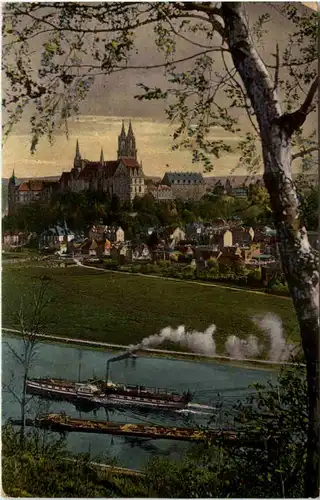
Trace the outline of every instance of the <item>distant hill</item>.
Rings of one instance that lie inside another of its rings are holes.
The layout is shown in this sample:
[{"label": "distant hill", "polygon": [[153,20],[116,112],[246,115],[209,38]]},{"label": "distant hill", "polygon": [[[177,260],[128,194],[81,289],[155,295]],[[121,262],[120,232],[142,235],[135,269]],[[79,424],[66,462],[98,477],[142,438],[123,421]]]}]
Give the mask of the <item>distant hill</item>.
[{"label": "distant hill", "polygon": [[[31,177],[25,178],[16,178],[17,183],[20,183],[28,181],[32,179],[35,179],[47,181],[58,181],[60,178],[60,176],[49,176],[47,177],[35,177],[29,178]],[[8,185],[9,179],[7,178],[2,178],[2,184],[4,185]]]},{"label": "distant hill", "polygon": [[[206,182],[209,186],[213,186],[218,182],[225,183],[228,179],[233,187],[238,187],[246,183],[253,183],[259,180],[262,181],[263,179],[262,175],[250,176],[252,175],[239,176],[233,175],[235,176],[222,176],[224,177],[216,176],[204,177]],[[310,182],[314,183],[318,182],[318,174],[306,174],[305,176]],[[293,174],[293,181],[297,178],[299,174]]]}]

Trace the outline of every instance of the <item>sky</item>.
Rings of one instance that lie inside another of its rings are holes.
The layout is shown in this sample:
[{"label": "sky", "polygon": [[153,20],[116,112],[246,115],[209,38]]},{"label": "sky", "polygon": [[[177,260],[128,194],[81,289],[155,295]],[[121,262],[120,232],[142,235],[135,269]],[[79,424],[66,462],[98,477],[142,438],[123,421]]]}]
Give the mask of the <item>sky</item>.
[{"label": "sky", "polygon": [[[13,131],[3,147],[2,166],[2,177],[9,177],[14,170],[17,177],[55,176],[72,168],[76,142],[78,138],[82,157],[94,161],[100,158],[101,147],[103,147],[105,160],[116,160],[117,144],[117,137],[120,132],[122,119],[127,123],[131,118],[137,143],[138,157],[142,162],[146,175],[161,176],[168,170],[201,171],[201,165],[192,164],[190,152],[182,151],[171,151],[173,127],[166,121],[163,102],[139,102],[133,96],[138,93],[137,83],[142,81],[150,86],[155,84],[160,86],[164,81],[161,69],[141,72],[124,72],[112,75],[106,80],[97,80],[85,101],[81,104],[79,116],[71,119],[68,124],[69,139],[63,131],[57,131],[52,147],[45,138],[41,140],[34,155],[30,154],[30,137],[28,133],[28,125],[25,120]],[[240,135],[233,135],[218,128],[211,131],[214,139],[223,139],[234,148],[232,154],[224,154],[222,158],[214,161],[214,172],[210,175],[227,176],[237,163],[239,154],[236,150]],[[269,8],[272,19],[268,26],[269,31],[264,46],[259,49],[267,61],[275,47],[275,39],[284,47],[288,32],[285,28],[285,19],[274,10]],[[139,36],[138,43],[139,53],[136,57],[136,64],[143,60],[144,64],[155,63],[156,51],[152,44],[151,32],[145,29]],[[262,4],[248,5],[249,18],[253,20],[261,14]],[[186,56],[190,50],[190,45],[182,41],[179,46],[179,54]],[[244,115],[239,115],[242,134],[250,129]],[[245,175],[245,170],[237,170],[237,175]],[[309,122],[307,126],[311,130],[314,124]],[[217,60],[217,71],[220,64]],[[263,6],[264,12],[267,6]]]}]

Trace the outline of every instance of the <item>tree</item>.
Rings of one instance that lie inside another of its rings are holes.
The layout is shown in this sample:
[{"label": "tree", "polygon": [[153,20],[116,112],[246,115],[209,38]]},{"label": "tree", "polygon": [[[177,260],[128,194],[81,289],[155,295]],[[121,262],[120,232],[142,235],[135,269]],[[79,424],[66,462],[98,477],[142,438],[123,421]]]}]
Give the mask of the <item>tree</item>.
[{"label": "tree", "polygon": [[64,437],[59,439],[52,438],[43,446],[43,441],[38,439],[39,429],[34,433],[28,433],[25,438],[24,448],[21,448],[19,436],[11,426],[7,424],[2,428],[2,485],[6,494],[11,497],[76,497],[80,498],[89,497],[115,497],[122,496],[116,484],[111,477],[103,481],[100,473],[90,465],[90,457],[84,454],[73,454],[67,451]]},{"label": "tree", "polygon": [[39,334],[42,334],[49,325],[48,308],[52,301],[48,296],[48,287],[50,282],[48,278],[42,277],[40,284],[36,284],[32,287],[31,294],[31,303],[26,303],[22,296],[19,310],[12,312],[13,321],[12,325],[16,328],[18,337],[21,341],[21,349],[12,347],[10,342],[6,342],[14,360],[15,360],[22,370],[22,381],[21,394],[17,394],[10,383],[5,385],[4,389],[11,394],[20,406],[21,418],[20,445],[23,449],[25,437],[27,409],[32,397],[27,395],[27,382],[31,369],[34,365],[37,354],[37,347],[39,340]]},{"label": "tree", "polygon": [[[168,118],[179,123],[174,135],[174,148],[183,147],[190,149],[194,161],[203,161],[206,170],[212,167],[211,159],[232,148],[224,142],[211,140],[209,134],[213,125],[239,133],[238,122],[233,111],[240,107],[246,111],[252,127],[240,144],[241,155],[239,164],[248,166],[253,171],[263,164],[264,182],[268,192],[278,238],[282,266],[300,325],[301,339],[307,366],[309,405],[308,454],[305,475],[305,496],[317,496],[319,487],[320,393],[318,360],[319,348],[319,276],[317,255],[311,248],[301,216],[297,192],[292,176],[292,162],[302,156],[307,164],[315,148],[312,136],[305,138],[301,131],[308,115],[315,110],[314,99],[318,88],[317,67],[317,15],[290,4],[282,4],[279,13],[292,27],[287,47],[275,46],[274,63],[264,62],[260,54],[268,15],[263,14],[250,27],[244,4],[229,2],[218,4],[202,2],[153,3],[127,3],[79,4],[6,4],[3,17],[4,35],[3,67],[7,82],[3,104],[7,115],[4,132],[6,136],[26,109],[34,103],[36,107],[31,114],[32,151],[45,133],[51,140],[58,115],[64,123],[73,112],[78,112],[79,101],[86,96],[95,76],[130,69],[147,69],[151,67],[131,63],[139,30],[153,25],[156,45],[164,55],[164,61],[155,66],[163,66],[169,83],[167,88],[150,88],[142,83],[139,99],[166,99]],[[33,70],[31,58],[34,43],[40,36],[45,38],[38,72]],[[190,50],[185,58],[176,58],[178,39],[190,44]],[[221,93],[229,99],[227,106],[220,106]],[[222,70],[215,71],[218,56]]]},{"label": "tree", "polygon": [[[275,383],[270,382],[265,386],[254,384],[255,391],[244,400],[225,405],[222,403],[220,411],[223,419],[227,418],[237,422],[238,429],[243,432],[244,441],[266,443],[261,447],[243,446],[226,444],[222,438],[217,440],[214,446],[210,446],[210,441],[202,445],[198,445],[189,451],[184,460],[173,464],[167,460],[153,459],[146,469],[146,483],[149,488],[149,497],[188,498],[298,498],[304,494],[304,468],[306,460],[308,417],[305,368],[298,364],[294,367],[282,369]],[[212,421],[208,428],[218,428]],[[279,429],[283,434],[279,440]]]}]

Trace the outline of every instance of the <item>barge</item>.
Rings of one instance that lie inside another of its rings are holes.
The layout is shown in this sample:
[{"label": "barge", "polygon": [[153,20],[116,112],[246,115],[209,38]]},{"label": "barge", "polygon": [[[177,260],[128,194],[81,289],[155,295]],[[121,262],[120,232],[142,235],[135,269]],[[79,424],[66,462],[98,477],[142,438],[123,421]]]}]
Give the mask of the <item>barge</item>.
[{"label": "barge", "polygon": [[[264,440],[255,432],[248,434],[248,431],[221,430],[205,430],[181,427],[174,427],[154,426],[143,424],[127,423],[125,424],[106,421],[90,420],[85,420],[71,417],[63,413],[58,414],[52,413],[34,419],[26,419],[26,425],[62,433],[74,432],[95,433],[117,435],[128,437],[150,439],[166,439],[184,441],[198,442],[209,441],[213,443],[223,439],[224,444],[246,446],[253,448],[265,447],[267,443],[271,444],[276,441],[279,436],[267,436]],[[11,424],[16,425],[21,425],[21,420],[11,420]]]},{"label": "barge", "polygon": [[120,408],[133,407],[141,409],[170,410],[180,410],[186,408],[193,398],[190,391],[180,394],[176,392],[170,392],[166,389],[153,388],[140,385],[117,384],[112,382],[109,377],[110,367],[110,363],[116,361],[130,357],[137,357],[132,351],[128,352],[108,360],[107,364],[105,380],[92,379],[85,382],[75,382],[67,380],[54,378],[28,379],[26,383],[26,387],[27,393],[32,394],[48,399],[56,399],[70,402],[78,406],[86,406],[93,409],[98,407],[115,408]]}]

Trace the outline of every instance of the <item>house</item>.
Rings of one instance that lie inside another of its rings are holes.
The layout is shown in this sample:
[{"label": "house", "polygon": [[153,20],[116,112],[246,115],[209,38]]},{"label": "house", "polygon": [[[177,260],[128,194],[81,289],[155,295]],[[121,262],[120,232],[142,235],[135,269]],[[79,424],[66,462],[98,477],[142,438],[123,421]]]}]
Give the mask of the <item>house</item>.
[{"label": "house", "polygon": [[261,254],[260,245],[255,243],[253,243],[247,248],[242,248],[243,255],[245,262],[249,262],[253,260],[254,259],[260,258]]},{"label": "house", "polygon": [[247,229],[248,228],[239,227],[241,228],[235,228],[231,229],[233,242],[233,245],[236,245],[244,247],[246,246],[250,246],[254,239],[254,233],[255,235],[253,228],[251,227]]},{"label": "house", "polygon": [[72,241],[75,236],[73,232],[65,225],[64,226],[57,224],[57,225],[48,229],[41,234],[39,240],[39,250],[46,249],[56,249],[60,253],[67,253],[68,243]]},{"label": "house", "polygon": [[262,229],[255,229],[254,234],[253,243],[256,243],[260,245],[260,250],[264,253],[277,255],[277,238],[275,233],[274,232],[266,231],[266,229],[260,230]]},{"label": "house", "polygon": [[22,246],[27,244],[30,239],[31,235],[27,233],[23,232],[5,232],[3,235],[3,246],[4,248],[17,247]]},{"label": "house", "polygon": [[195,249],[195,258],[197,262],[204,262],[209,260],[210,259],[217,259],[220,255],[221,254],[220,250],[216,250],[211,246],[204,245],[202,246],[197,246]]},{"label": "house", "polygon": [[186,225],[186,231],[185,231],[187,239],[198,240],[200,237],[204,232],[205,227],[203,223],[198,222],[194,222]]},{"label": "house", "polygon": [[169,243],[171,248],[173,248],[181,241],[185,239],[186,235],[185,231],[179,227],[172,227],[166,229],[166,232],[169,238],[170,243]]},{"label": "house", "polygon": [[113,260],[115,260],[121,265],[128,263],[132,263],[133,258],[133,254],[132,250],[128,245],[124,244],[120,244],[119,246],[115,246],[115,245],[111,248],[110,255]]},{"label": "house", "polygon": [[228,229],[224,230],[223,228],[222,230],[218,230],[211,233],[210,238],[210,244],[215,246],[218,250],[219,249],[226,247],[232,247],[233,243],[233,232]]},{"label": "house", "polygon": [[106,240],[107,239],[112,243],[123,243],[125,240],[125,235],[124,230],[120,227],[110,227],[106,226],[104,232]]},{"label": "house", "polygon": [[218,258],[219,260],[219,264],[231,265],[240,264],[244,264],[244,256],[242,250],[238,247],[226,247],[222,249],[221,248],[221,253]]},{"label": "house", "polygon": [[40,201],[45,202],[51,199],[54,192],[58,191],[59,187],[59,183],[57,181],[53,181],[38,179],[30,179],[18,184],[13,170],[13,173],[9,180],[8,187],[8,216],[16,213],[17,209],[22,206],[33,202]]},{"label": "house", "polygon": [[206,184],[202,175],[203,174],[192,172],[167,172],[164,176],[161,183],[162,185],[166,185],[170,187],[175,198],[187,199],[194,200],[200,200],[206,193]]},{"label": "house", "polygon": [[142,244],[132,252],[132,259],[133,261],[146,260],[151,260],[151,255],[148,246],[144,244]]},{"label": "house", "polygon": [[93,225],[92,228],[90,228],[88,236],[91,239],[93,239],[98,242],[104,242],[106,238],[106,236],[105,232],[106,226],[104,225]]},{"label": "house", "polygon": [[101,241],[99,242],[95,240],[91,240],[91,244],[89,247],[89,256],[100,258],[104,255],[104,248],[105,250],[104,242]]}]

